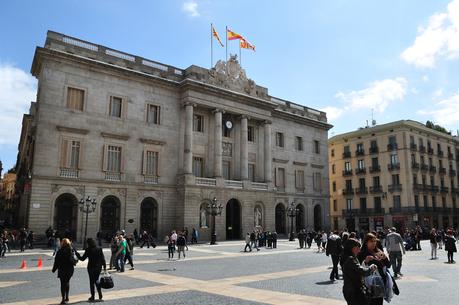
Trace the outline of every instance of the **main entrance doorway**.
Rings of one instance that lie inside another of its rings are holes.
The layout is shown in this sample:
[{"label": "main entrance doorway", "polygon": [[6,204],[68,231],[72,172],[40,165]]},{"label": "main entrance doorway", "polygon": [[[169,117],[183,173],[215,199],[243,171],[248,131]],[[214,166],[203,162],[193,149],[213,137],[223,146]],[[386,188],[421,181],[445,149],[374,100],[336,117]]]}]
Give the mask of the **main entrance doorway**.
[{"label": "main entrance doorway", "polygon": [[241,239],[241,207],[239,201],[235,199],[228,200],[226,207],[226,239],[229,240]]},{"label": "main entrance doorway", "polygon": [[107,196],[102,200],[101,207],[100,230],[104,235],[107,234],[110,236],[120,229],[120,203],[117,197],[113,196]]},{"label": "main entrance doorway", "polygon": [[144,199],[141,204],[140,219],[140,232],[146,231],[148,233],[152,234],[152,236],[157,238],[157,226],[158,218],[157,219],[158,212],[158,206],[156,200],[150,197]]},{"label": "main entrance doorway", "polygon": [[280,203],[276,205],[275,212],[275,228],[277,233],[280,234],[286,234],[286,214],[284,205],[281,203]]},{"label": "main entrance doorway", "polygon": [[77,200],[74,195],[66,193],[59,196],[56,200],[55,206],[54,223],[54,228],[58,231],[60,236],[69,236],[76,240],[78,205]]}]

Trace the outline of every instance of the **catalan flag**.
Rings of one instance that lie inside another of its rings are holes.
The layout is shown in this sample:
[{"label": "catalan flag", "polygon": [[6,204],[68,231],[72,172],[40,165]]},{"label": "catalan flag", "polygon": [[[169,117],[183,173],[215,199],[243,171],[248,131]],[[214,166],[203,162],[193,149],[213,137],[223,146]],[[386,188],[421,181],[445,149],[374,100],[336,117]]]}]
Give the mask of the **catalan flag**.
[{"label": "catalan flag", "polygon": [[213,26],[213,25],[211,26],[212,30],[212,36],[215,37],[221,46],[221,47],[225,47],[224,46],[217,32]]},{"label": "catalan flag", "polygon": [[234,32],[229,29],[227,29],[227,40],[230,40],[243,39],[242,35],[239,34]]},{"label": "catalan flag", "polygon": [[246,40],[247,39],[241,38],[240,41],[240,48],[245,49],[249,49],[255,51],[255,46]]}]

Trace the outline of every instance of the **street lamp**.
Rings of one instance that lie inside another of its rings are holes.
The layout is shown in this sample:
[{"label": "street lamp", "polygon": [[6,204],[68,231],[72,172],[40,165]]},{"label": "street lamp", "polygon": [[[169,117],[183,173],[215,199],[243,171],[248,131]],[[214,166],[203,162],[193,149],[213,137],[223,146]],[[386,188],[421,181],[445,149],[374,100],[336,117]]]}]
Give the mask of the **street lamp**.
[{"label": "street lamp", "polygon": [[210,244],[212,245],[216,244],[216,234],[215,229],[216,231],[215,224],[215,216],[220,215],[221,215],[223,208],[222,204],[218,204],[216,197],[214,197],[211,202],[208,203],[206,208],[206,212],[212,216],[211,227],[211,239]]},{"label": "street lamp", "polygon": [[86,199],[83,198],[79,201],[80,211],[86,214],[86,218],[85,229],[84,239],[83,243],[84,243],[83,247],[85,250],[86,246],[87,233],[88,221],[88,215],[96,210],[96,199],[89,196],[88,195]]},{"label": "street lamp", "polygon": [[292,202],[287,209],[287,214],[291,221],[291,233],[290,231],[289,241],[294,241],[294,237],[293,222],[294,218],[297,217],[298,213],[299,213],[299,209],[296,208],[294,202]]}]

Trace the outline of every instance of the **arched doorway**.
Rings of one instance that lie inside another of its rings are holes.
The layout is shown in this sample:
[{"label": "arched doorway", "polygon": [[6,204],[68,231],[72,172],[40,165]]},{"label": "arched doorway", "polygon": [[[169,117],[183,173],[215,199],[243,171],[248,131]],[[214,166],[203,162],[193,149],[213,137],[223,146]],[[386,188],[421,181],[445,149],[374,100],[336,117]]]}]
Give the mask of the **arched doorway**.
[{"label": "arched doorway", "polygon": [[322,228],[322,213],[321,206],[317,204],[314,208],[314,230],[317,231],[321,230]]},{"label": "arched doorway", "polygon": [[155,199],[149,197],[144,199],[141,203],[140,218],[140,232],[146,231],[152,235],[152,236],[157,238],[158,216],[158,205]]},{"label": "arched doorway", "polygon": [[276,205],[275,212],[275,228],[277,233],[280,234],[285,234],[286,232],[286,214],[284,205],[281,203],[280,203]]},{"label": "arched doorway", "polygon": [[100,226],[100,230],[103,234],[107,234],[111,235],[120,229],[120,202],[118,198],[114,196],[108,196],[103,199],[101,203]]},{"label": "arched doorway", "polygon": [[235,199],[228,200],[226,207],[226,236],[227,240],[241,239],[241,207],[239,201]]},{"label": "arched doorway", "polygon": [[76,237],[77,227],[78,205],[77,197],[71,194],[67,193],[61,195],[57,198],[55,203],[54,224],[54,228],[58,231],[61,236],[71,236],[75,241]]},{"label": "arched doorway", "polygon": [[305,229],[305,210],[303,205],[302,204],[298,204],[296,207],[296,208],[298,211],[296,218],[296,232],[299,232],[299,230]]}]

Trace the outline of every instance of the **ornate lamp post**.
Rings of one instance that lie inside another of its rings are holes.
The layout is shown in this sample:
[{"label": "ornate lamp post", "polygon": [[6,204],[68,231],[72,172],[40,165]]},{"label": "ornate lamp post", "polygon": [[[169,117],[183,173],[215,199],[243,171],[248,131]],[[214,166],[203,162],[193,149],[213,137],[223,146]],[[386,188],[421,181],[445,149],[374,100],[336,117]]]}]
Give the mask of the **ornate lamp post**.
[{"label": "ornate lamp post", "polygon": [[220,215],[221,215],[223,209],[222,205],[218,203],[216,197],[214,197],[211,202],[209,202],[206,208],[206,212],[212,216],[211,227],[211,239],[210,244],[212,245],[216,244],[216,234],[215,229],[216,231],[215,225],[216,227],[215,220],[215,216]]},{"label": "ornate lamp post", "polygon": [[83,247],[85,250],[86,246],[87,233],[88,221],[88,215],[96,210],[96,199],[89,196],[88,195],[86,199],[83,198],[79,201],[80,211],[86,214],[85,230],[84,239],[83,243],[84,243]]},{"label": "ornate lamp post", "polygon": [[295,240],[294,237],[293,223],[295,216],[296,218],[299,212],[299,209],[296,208],[294,202],[291,202],[288,208],[287,209],[287,214],[291,221],[291,230],[289,236],[289,241],[293,241]]}]

